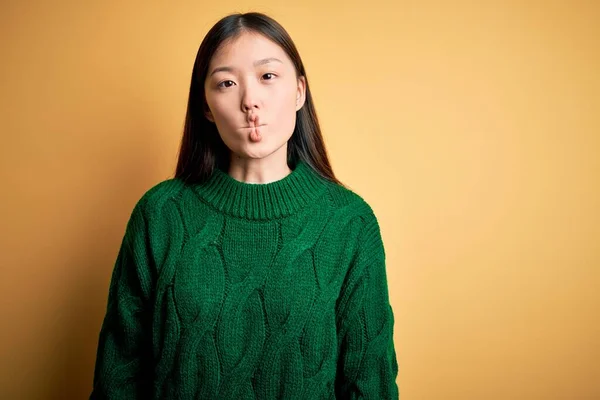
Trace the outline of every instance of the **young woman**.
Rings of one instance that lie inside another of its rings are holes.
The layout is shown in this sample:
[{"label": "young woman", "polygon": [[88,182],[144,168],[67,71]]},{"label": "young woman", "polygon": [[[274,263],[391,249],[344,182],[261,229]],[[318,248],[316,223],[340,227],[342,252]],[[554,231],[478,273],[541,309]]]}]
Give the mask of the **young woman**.
[{"label": "young woman", "polygon": [[303,63],[290,37],[280,24],[260,12],[226,16],[210,30],[200,46],[193,70],[185,127],[175,177],[157,184],[144,194],[133,209],[114,268],[108,296],[108,305],[100,333],[91,399],[398,399],[398,389],[395,382],[398,370],[393,339],[394,314],[389,302],[384,248],[377,219],[367,202],[335,179],[324,146]]}]

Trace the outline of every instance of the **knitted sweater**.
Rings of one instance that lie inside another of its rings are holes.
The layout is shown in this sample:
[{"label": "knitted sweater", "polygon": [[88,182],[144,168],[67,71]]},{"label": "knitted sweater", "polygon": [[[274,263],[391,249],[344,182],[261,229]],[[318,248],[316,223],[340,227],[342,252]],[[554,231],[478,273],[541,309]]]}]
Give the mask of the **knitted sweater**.
[{"label": "knitted sweater", "polygon": [[218,168],[204,184],[187,184],[176,178],[165,180],[150,188],[135,205],[127,225],[111,278],[106,312],[100,330],[91,399],[283,399],[287,400],[338,399],[398,399],[398,389],[395,381],[398,369],[393,339],[394,314],[389,302],[384,248],[377,219],[369,205],[357,193],[325,180],[304,162],[299,162],[290,174],[278,181],[265,184],[251,184],[238,181]]}]

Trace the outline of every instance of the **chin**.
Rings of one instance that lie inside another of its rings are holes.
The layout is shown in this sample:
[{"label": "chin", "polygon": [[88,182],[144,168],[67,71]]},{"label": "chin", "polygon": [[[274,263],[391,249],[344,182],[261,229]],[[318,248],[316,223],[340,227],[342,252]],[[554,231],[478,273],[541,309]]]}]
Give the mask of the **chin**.
[{"label": "chin", "polygon": [[264,142],[264,136],[262,141],[258,143],[254,143],[250,142],[239,148],[234,151],[239,157],[255,159],[262,159],[268,157],[281,150],[283,150],[282,147],[286,145],[287,141],[279,145],[275,146],[274,147],[272,143]]},{"label": "chin", "polygon": [[240,153],[242,154],[238,153],[241,157],[245,158],[256,159],[261,159],[266,158],[274,153],[275,151],[264,150],[256,149],[252,149],[254,150],[250,150]]}]

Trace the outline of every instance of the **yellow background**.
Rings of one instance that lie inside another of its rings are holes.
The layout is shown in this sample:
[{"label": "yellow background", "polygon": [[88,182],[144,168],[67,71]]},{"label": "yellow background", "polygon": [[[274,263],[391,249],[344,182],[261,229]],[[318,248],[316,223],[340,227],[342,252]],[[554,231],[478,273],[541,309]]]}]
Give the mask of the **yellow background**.
[{"label": "yellow background", "polygon": [[192,65],[202,37],[219,18],[233,11],[263,11],[274,17],[289,31],[303,57],[335,173],[372,205],[380,221],[387,255],[390,296],[396,314],[395,339],[400,370],[398,381],[402,399],[600,399],[600,94],[600,2],[592,1],[337,1],[263,1],[131,1],[127,2],[3,1],[0,14],[0,157],[2,176],[0,314],[0,399],[77,399],[89,396],[98,334],[106,303],[108,283],[127,220],[135,202],[152,185],[172,176],[182,130]]}]

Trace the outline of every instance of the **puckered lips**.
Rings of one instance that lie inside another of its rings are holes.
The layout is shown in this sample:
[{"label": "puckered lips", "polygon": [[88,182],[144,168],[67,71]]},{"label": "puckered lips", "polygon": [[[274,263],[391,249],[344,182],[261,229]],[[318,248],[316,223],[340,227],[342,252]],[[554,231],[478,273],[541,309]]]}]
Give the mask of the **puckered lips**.
[{"label": "puckered lips", "polygon": [[256,114],[250,114],[248,120],[248,125],[241,128],[242,130],[247,131],[249,135],[249,139],[253,142],[258,142],[262,140],[261,129],[267,124],[261,123],[260,119],[260,115]]}]

